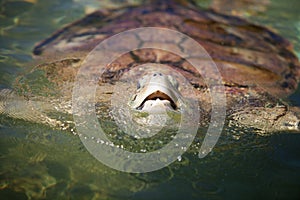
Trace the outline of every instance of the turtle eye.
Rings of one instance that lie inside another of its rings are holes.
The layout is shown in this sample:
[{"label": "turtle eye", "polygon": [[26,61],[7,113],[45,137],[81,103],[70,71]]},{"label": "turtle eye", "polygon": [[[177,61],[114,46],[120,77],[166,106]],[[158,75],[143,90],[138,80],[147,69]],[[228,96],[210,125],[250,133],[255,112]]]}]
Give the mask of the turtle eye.
[{"label": "turtle eye", "polygon": [[178,82],[173,76],[169,75],[168,74],[168,78],[171,83],[174,87],[178,89],[179,87],[179,83]]},{"label": "turtle eye", "polygon": [[145,85],[148,80],[149,82],[149,78],[151,77],[145,76],[147,77],[143,77],[137,81],[137,89],[143,88]]},{"label": "turtle eye", "polygon": [[137,96],[138,95],[133,95],[131,99],[131,101],[135,101]]},{"label": "turtle eye", "polygon": [[139,81],[137,83],[137,89],[140,89],[141,85]]}]

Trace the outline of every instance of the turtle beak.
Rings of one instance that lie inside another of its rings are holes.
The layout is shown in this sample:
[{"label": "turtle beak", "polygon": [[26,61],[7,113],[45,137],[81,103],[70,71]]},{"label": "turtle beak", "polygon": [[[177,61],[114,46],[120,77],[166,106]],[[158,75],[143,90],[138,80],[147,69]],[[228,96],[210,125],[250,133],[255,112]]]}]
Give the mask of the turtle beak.
[{"label": "turtle beak", "polygon": [[177,110],[177,106],[173,99],[168,95],[161,91],[157,90],[146,97],[143,101],[136,109],[141,110],[149,111],[150,110],[162,109],[167,107],[168,109]]}]

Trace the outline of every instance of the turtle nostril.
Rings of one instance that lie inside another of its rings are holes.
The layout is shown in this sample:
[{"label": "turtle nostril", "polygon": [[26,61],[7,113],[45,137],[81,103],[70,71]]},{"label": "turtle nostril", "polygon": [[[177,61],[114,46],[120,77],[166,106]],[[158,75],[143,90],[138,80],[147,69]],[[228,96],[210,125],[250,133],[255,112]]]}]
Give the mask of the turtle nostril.
[{"label": "turtle nostril", "polygon": [[159,76],[163,76],[163,74],[161,73],[154,73],[153,75],[154,77],[158,75]]}]

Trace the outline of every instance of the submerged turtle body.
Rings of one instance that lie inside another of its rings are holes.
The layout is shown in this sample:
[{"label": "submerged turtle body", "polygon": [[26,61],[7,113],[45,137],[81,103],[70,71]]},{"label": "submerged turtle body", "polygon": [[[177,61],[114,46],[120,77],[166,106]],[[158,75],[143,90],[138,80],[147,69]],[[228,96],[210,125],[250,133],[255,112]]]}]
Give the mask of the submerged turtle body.
[{"label": "submerged turtle body", "polygon": [[[279,101],[278,96],[287,95],[291,93],[296,89],[300,74],[300,65],[297,57],[293,54],[291,44],[280,36],[264,27],[252,24],[239,18],[221,14],[208,10],[203,10],[190,3],[180,3],[180,1],[155,1],[149,4],[135,7],[128,7],[116,10],[97,11],[72,24],[68,25],[40,43],[34,49],[33,53],[41,59],[55,59],[56,61],[40,65],[33,69],[31,73],[19,78],[15,84],[16,92],[10,96],[17,95],[28,104],[40,102],[47,102],[45,107],[39,105],[40,114],[33,118],[33,121],[64,125],[55,113],[64,113],[71,114],[71,93],[76,75],[86,55],[100,42],[113,35],[126,30],[143,27],[157,27],[166,28],[178,31],[192,38],[203,46],[216,64],[221,75],[226,94],[228,118],[244,126],[252,126],[265,132],[271,132],[281,130],[299,130],[299,119],[296,114]],[[183,58],[172,53],[157,49],[148,49],[146,44],[154,42],[151,38],[142,38],[136,37],[134,41],[128,40],[125,46],[139,40],[139,48],[121,56],[108,66],[105,66],[105,70],[100,79],[98,93],[96,98],[99,105],[109,102],[114,91],[114,84],[120,82],[120,77],[132,69],[145,63],[161,63],[173,69],[184,76],[191,85],[197,99],[200,103],[201,118],[209,119],[211,107],[211,100],[209,90],[203,78],[193,66]],[[177,41],[165,35],[156,35],[155,38],[160,38],[160,44],[169,46],[183,53],[193,55],[193,51],[186,52],[185,41]],[[20,116],[8,105],[3,103],[0,111],[14,117]],[[29,119],[31,107],[23,117],[18,118]],[[133,78],[137,81],[142,74],[137,73]],[[164,95],[158,93],[163,100],[169,99]],[[36,81],[37,77],[42,81],[39,85]],[[259,121],[269,124],[263,127]],[[256,124],[252,122],[255,117]],[[168,103],[164,104],[173,107]],[[266,113],[263,115],[257,113]]]}]

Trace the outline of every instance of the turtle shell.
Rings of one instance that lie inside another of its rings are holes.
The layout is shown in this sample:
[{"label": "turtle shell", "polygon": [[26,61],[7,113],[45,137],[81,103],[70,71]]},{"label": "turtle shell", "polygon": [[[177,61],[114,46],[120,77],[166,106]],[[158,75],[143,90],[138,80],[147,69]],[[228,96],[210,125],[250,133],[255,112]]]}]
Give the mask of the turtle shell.
[{"label": "turtle shell", "polygon": [[[36,56],[49,57],[56,59],[70,57],[82,58],[86,55],[99,43],[109,37],[126,30],[143,27],[161,27],[175,30],[185,34],[197,41],[208,53],[217,65],[222,76],[224,85],[227,86],[227,92],[238,91],[243,92],[245,88],[254,88],[276,96],[289,94],[296,89],[300,73],[300,65],[297,57],[293,54],[291,44],[285,39],[267,28],[250,23],[240,18],[217,13],[211,10],[204,10],[191,4],[184,4],[177,1],[156,1],[146,5],[129,7],[113,10],[97,11],[61,29],[48,38],[36,45],[33,52]],[[147,62],[166,63],[183,74],[195,87],[201,88],[205,84],[196,69],[179,56],[156,49],[142,49],[133,51],[129,54],[122,56],[109,66],[103,79],[112,80],[130,68]],[[168,41],[161,41],[178,48],[179,42],[166,37]],[[182,52],[186,49],[181,46]]]}]

